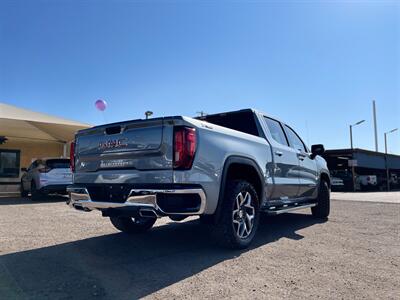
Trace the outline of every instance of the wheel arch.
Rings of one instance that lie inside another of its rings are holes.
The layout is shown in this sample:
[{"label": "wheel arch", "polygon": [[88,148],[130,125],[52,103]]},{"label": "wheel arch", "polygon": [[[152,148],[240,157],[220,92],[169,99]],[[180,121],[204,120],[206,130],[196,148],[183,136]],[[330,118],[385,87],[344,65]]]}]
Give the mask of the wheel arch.
[{"label": "wheel arch", "polygon": [[[247,157],[239,156],[230,156],[225,160],[221,178],[217,207],[214,216],[218,219],[221,209],[221,204],[223,200],[225,194],[225,190],[228,180],[233,179],[243,179],[248,181],[252,183],[258,195],[260,202],[260,206],[263,201],[265,196],[265,186],[263,173],[257,163],[252,159]],[[240,169],[241,173],[237,173]]]},{"label": "wheel arch", "polygon": [[320,182],[325,181],[326,181],[330,189],[331,187],[331,180],[329,174],[325,172],[322,172],[320,175]]}]

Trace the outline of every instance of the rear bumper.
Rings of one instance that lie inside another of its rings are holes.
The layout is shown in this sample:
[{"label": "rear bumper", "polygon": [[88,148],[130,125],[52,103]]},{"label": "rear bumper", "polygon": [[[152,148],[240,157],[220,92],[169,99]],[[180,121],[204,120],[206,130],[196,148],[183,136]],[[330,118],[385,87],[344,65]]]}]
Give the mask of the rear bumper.
[{"label": "rear bumper", "polygon": [[200,215],[204,213],[206,202],[206,196],[202,188],[157,189],[153,189],[135,188],[131,189],[125,201],[121,202],[97,201],[93,200],[88,190],[85,186],[72,185],[68,187],[67,191],[69,195],[69,199],[66,203],[71,207],[80,210],[88,211],[97,210],[103,211],[106,215],[117,212],[124,213],[131,211],[142,216],[154,215],[158,217],[172,215]]},{"label": "rear bumper", "polygon": [[47,193],[59,193],[66,194],[67,192],[67,187],[70,185],[66,184],[49,184],[51,185],[46,185],[41,187],[40,190],[40,192]]}]

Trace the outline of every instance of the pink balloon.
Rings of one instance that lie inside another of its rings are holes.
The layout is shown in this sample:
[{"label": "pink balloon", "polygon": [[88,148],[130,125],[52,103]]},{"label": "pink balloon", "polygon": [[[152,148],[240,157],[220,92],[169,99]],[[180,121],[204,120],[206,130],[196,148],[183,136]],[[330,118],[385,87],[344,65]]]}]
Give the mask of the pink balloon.
[{"label": "pink balloon", "polygon": [[101,111],[104,111],[105,110],[107,106],[107,102],[104,100],[100,99],[96,101],[95,104],[96,108]]}]

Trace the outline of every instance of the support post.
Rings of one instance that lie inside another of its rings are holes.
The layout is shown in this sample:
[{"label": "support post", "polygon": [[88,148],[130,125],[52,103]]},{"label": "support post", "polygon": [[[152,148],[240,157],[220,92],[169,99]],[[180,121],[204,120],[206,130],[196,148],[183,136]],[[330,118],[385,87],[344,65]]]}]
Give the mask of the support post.
[{"label": "support post", "polygon": [[374,127],[375,143],[375,151],[378,152],[378,133],[377,126],[376,109],[376,104],[374,99],[373,102],[373,111]]},{"label": "support post", "polygon": [[356,178],[355,173],[354,158],[354,153],[352,153],[352,164],[351,168],[352,176],[352,182],[353,192],[357,191],[356,190]]},{"label": "support post", "polygon": [[67,144],[68,143],[64,142],[63,147],[63,157],[66,158],[67,156]]},{"label": "support post", "polygon": [[352,129],[352,125],[350,125],[350,139],[351,149],[353,149],[353,140]]},{"label": "support post", "polygon": [[385,148],[385,163],[386,171],[387,187],[387,191],[390,191],[390,177],[389,170],[388,159],[387,142],[387,133],[384,134]]}]

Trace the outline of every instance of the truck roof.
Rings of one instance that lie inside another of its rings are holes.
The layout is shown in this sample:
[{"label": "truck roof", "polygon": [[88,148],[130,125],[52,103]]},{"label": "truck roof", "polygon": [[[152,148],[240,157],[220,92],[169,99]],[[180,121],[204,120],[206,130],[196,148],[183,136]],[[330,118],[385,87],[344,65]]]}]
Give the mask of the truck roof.
[{"label": "truck roof", "polygon": [[218,113],[208,114],[204,116],[195,117],[195,119],[203,120],[210,116],[216,116],[236,113],[247,112],[251,112],[257,114],[263,115],[278,121],[284,124],[286,124],[286,123],[275,117],[260,110],[252,108],[245,108],[247,109],[243,109],[232,111],[222,112]]}]

